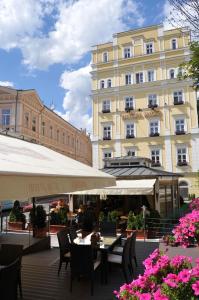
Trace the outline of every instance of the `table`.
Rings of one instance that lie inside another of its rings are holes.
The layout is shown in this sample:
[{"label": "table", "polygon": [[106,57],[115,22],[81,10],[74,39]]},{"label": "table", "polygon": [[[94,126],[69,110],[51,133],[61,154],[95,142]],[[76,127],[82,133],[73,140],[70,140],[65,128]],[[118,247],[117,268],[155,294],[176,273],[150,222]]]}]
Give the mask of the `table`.
[{"label": "table", "polygon": [[[108,280],[107,277],[107,269],[108,271],[107,264],[108,264],[107,262],[108,252],[112,250],[112,249],[115,245],[121,238],[121,234],[117,234],[116,236],[107,236],[101,237],[101,240],[97,249],[101,252],[101,256],[102,272],[102,281],[106,284]],[[79,245],[91,245],[91,237],[92,233],[83,238],[77,237],[73,242]]]}]

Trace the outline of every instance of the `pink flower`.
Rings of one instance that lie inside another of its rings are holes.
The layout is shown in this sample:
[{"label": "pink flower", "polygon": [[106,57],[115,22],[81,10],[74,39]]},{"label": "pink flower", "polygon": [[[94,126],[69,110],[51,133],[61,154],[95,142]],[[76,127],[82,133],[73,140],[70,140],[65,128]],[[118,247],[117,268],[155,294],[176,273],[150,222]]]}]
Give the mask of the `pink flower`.
[{"label": "pink flower", "polygon": [[192,285],[192,289],[194,290],[194,294],[197,296],[199,296],[199,280],[197,281],[193,284]]},{"label": "pink flower", "polygon": [[161,290],[159,288],[155,293],[154,291],[153,297],[154,295],[154,300],[168,300],[170,299],[166,296],[161,294]]},{"label": "pink flower", "polygon": [[180,281],[184,283],[186,283],[190,280],[191,274],[189,269],[186,269],[182,270],[180,273],[179,271],[178,277],[179,281]]},{"label": "pink flower", "polygon": [[144,293],[139,295],[139,300],[151,300],[151,295],[148,293]]},{"label": "pink flower", "polygon": [[163,279],[164,282],[169,286],[173,288],[177,287],[178,281],[178,276],[175,274],[169,273],[166,278]]}]

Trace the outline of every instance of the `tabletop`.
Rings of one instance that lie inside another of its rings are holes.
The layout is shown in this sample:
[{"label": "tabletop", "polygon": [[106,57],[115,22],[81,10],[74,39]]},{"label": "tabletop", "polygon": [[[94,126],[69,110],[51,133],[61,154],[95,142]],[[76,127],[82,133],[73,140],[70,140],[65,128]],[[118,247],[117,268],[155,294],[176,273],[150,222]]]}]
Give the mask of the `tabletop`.
[{"label": "tabletop", "polygon": [[[100,237],[99,248],[100,249],[106,249],[108,250],[114,243],[120,239],[121,235],[119,234],[115,235],[117,236],[106,236]],[[74,238],[74,243],[78,244],[79,245],[90,245],[91,243],[91,237],[92,233],[83,238],[79,237],[78,236],[75,240]]]}]

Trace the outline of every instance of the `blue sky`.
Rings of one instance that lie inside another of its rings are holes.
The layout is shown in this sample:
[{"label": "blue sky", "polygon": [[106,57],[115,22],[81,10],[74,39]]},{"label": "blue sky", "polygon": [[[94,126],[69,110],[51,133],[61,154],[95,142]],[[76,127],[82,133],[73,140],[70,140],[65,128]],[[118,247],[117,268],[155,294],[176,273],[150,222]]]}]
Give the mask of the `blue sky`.
[{"label": "blue sky", "polygon": [[18,89],[36,89],[42,101],[49,107],[53,101],[55,106],[55,110],[64,118],[78,127],[87,128],[90,132],[92,127],[90,89],[90,48],[92,45],[111,40],[112,34],[118,32],[139,27],[162,23],[169,10],[169,6],[166,0],[145,0],[141,1],[127,0],[78,0],[74,1],[70,0],[0,0],[0,84],[5,86],[9,84]]}]

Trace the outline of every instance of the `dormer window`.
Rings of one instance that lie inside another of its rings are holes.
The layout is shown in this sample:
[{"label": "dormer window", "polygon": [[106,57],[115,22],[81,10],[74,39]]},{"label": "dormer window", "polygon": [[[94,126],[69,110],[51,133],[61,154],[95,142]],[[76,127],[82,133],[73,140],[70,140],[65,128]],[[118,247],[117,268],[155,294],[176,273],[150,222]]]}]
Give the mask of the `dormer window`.
[{"label": "dormer window", "polygon": [[171,45],[172,49],[173,50],[177,49],[177,40],[176,39],[172,39],[171,41]]},{"label": "dormer window", "polygon": [[104,63],[108,62],[108,52],[104,52],[103,55],[103,62],[106,62]]}]

